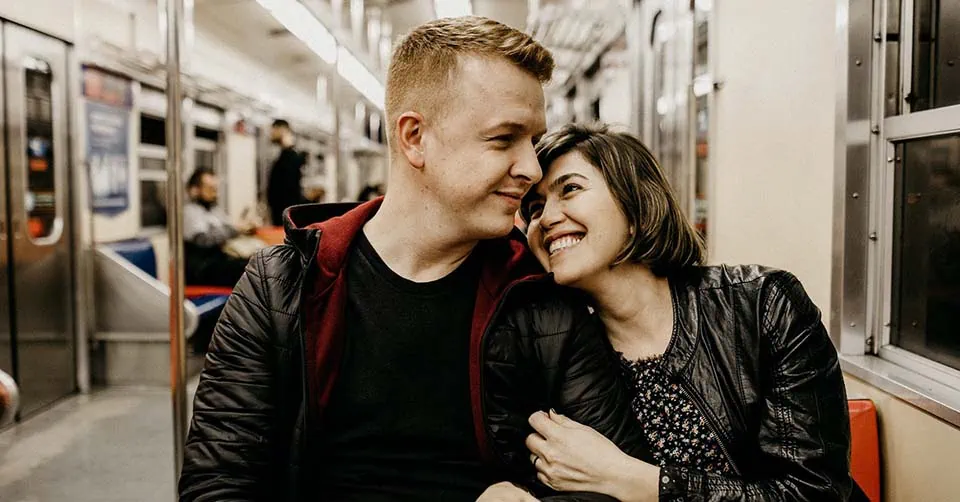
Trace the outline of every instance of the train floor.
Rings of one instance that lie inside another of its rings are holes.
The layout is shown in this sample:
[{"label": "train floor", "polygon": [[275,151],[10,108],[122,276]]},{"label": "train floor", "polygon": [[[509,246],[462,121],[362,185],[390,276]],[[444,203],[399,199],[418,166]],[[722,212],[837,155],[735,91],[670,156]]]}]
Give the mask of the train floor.
[{"label": "train floor", "polygon": [[[65,399],[51,408],[0,433],[0,498],[5,502],[155,502],[175,501],[171,398],[169,391],[162,388],[110,387]],[[190,404],[199,378],[194,376],[188,383],[188,395]]]}]

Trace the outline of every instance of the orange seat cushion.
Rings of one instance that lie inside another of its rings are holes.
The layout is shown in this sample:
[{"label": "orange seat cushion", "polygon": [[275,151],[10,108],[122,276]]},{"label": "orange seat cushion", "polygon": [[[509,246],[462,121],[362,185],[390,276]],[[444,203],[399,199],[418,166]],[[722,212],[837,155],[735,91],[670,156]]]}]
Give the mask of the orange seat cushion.
[{"label": "orange seat cushion", "polygon": [[872,401],[856,399],[848,401],[850,417],[852,442],[851,463],[851,472],[854,479],[872,502],[879,502],[881,498],[879,437],[876,407]]},{"label": "orange seat cushion", "polygon": [[189,285],[184,288],[184,296],[189,299],[205,296],[217,295],[228,296],[232,293],[232,287],[213,286]]}]

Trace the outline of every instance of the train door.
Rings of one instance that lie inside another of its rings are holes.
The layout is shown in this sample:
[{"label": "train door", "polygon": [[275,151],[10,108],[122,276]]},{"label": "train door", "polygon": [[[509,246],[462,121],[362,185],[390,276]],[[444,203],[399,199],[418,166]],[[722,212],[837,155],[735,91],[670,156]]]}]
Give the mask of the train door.
[{"label": "train door", "polygon": [[0,171],[1,194],[5,200],[0,204],[1,278],[0,324],[4,340],[9,346],[0,358],[0,363],[10,366],[21,390],[22,413],[28,414],[74,391],[76,387],[72,303],[72,263],[69,179],[70,159],[67,135],[68,105],[67,44],[16,25],[0,24],[2,47],[3,118],[2,133],[5,148]]}]

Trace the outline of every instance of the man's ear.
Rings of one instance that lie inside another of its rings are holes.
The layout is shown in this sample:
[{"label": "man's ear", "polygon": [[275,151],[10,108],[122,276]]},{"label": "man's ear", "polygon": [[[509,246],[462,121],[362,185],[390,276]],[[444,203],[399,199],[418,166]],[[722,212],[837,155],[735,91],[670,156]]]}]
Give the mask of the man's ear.
[{"label": "man's ear", "polygon": [[397,122],[397,142],[399,151],[414,168],[421,169],[424,167],[424,153],[423,140],[424,118],[420,113],[414,112],[405,112],[398,117]]}]

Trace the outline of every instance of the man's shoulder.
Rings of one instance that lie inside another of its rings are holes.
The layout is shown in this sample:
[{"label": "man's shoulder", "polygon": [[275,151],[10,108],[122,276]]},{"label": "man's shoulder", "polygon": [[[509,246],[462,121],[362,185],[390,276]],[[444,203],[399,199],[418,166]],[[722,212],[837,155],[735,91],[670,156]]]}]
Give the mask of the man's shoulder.
[{"label": "man's shoulder", "polygon": [[288,281],[295,280],[300,274],[304,265],[302,253],[294,246],[289,244],[282,244],[264,248],[260,250],[251,258],[249,267],[253,267],[259,277],[265,280],[273,280]]}]

